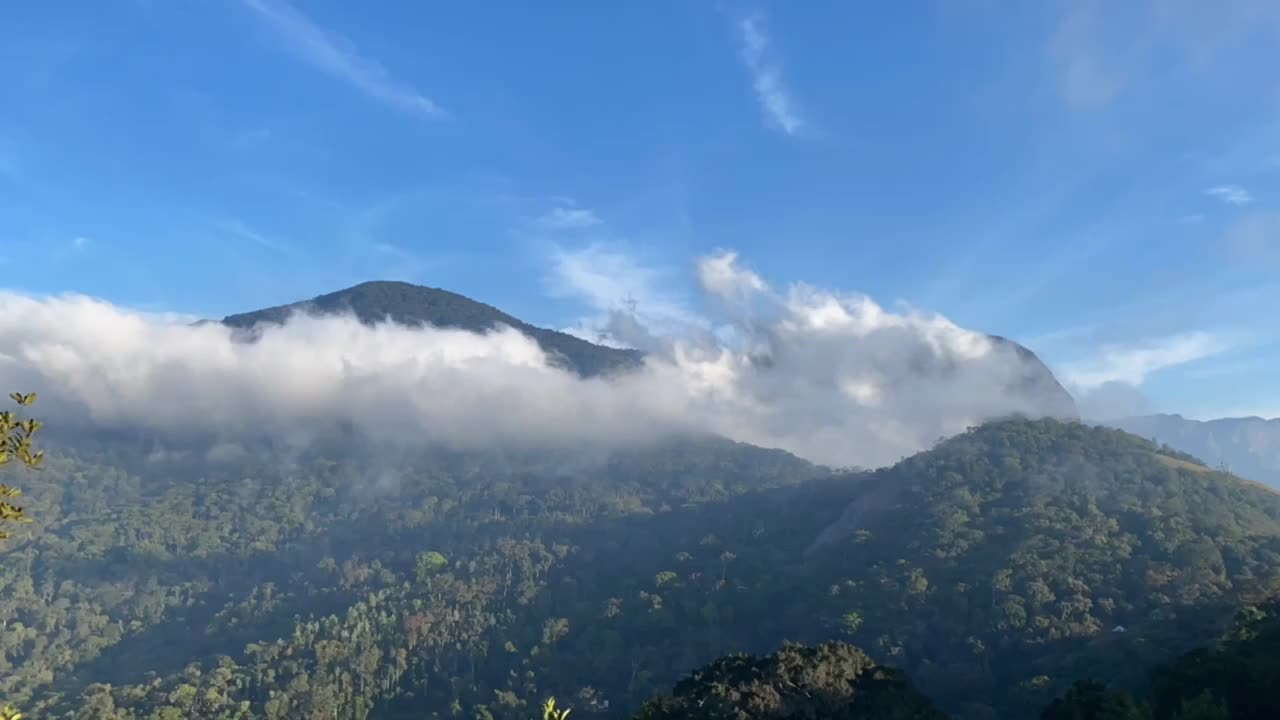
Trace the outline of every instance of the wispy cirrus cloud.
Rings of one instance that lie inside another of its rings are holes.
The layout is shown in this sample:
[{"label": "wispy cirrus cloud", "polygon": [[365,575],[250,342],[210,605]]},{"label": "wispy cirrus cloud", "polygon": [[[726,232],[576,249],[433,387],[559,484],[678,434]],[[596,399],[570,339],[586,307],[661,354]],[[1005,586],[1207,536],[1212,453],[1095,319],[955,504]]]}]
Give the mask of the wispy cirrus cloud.
[{"label": "wispy cirrus cloud", "polygon": [[806,125],[783,80],[780,66],[768,56],[771,43],[764,20],[760,15],[752,15],[739,20],[738,27],[741,36],[743,60],[753,79],[753,85],[767,124],[790,136],[797,135]]},{"label": "wispy cirrus cloud", "polygon": [[604,223],[599,216],[591,209],[578,207],[576,202],[570,199],[563,198],[556,206],[546,213],[533,219],[529,224],[535,229],[545,231],[558,231],[577,230],[600,226]]},{"label": "wispy cirrus cloud", "polygon": [[1149,375],[1164,369],[1193,363],[1212,357],[1223,356],[1228,351],[1238,349],[1237,338],[1232,339],[1219,334],[1204,332],[1187,332],[1126,344],[1104,345],[1091,356],[1073,362],[1058,364],[1055,371],[1064,384],[1073,394],[1081,416],[1086,420],[1104,422],[1126,417],[1149,414],[1153,408],[1142,388]]},{"label": "wispy cirrus cloud", "polygon": [[289,243],[265,234],[235,218],[226,218],[214,222],[215,228],[221,232],[235,237],[252,242],[270,250],[281,253],[293,253],[294,249]]},{"label": "wispy cirrus cloud", "polygon": [[1091,391],[1110,383],[1122,383],[1132,386],[1141,385],[1150,374],[1159,370],[1192,362],[1224,352],[1232,346],[1229,340],[1216,334],[1196,331],[1177,334],[1126,345],[1110,345],[1102,347],[1095,356],[1084,360],[1066,364],[1059,368],[1059,372],[1068,385],[1082,391]]},{"label": "wispy cirrus cloud", "polygon": [[272,28],[285,48],[299,59],[337,79],[342,80],[372,99],[402,112],[425,117],[438,117],[445,114],[441,107],[415,89],[394,79],[381,64],[361,54],[350,40],[315,23],[285,0],[242,0],[243,4],[266,21]]},{"label": "wispy cirrus cloud", "polygon": [[579,323],[584,327],[595,324],[589,331],[593,335],[606,330],[612,315],[621,312],[642,317],[648,324],[667,330],[671,325],[686,326],[704,326],[705,322],[690,306],[689,298],[675,289],[675,272],[668,268],[646,264],[619,244],[596,243],[571,249],[559,247],[554,250],[550,273],[544,281],[548,292],[555,296],[577,299],[599,314],[597,318],[587,318]]},{"label": "wispy cirrus cloud", "polygon": [[1203,191],[1205,195],[1215,198],[1227,204],[1239,207],[1251,204],[1254,200],[1253,195],[1245,188],[1241,186],[1228,184],[1215,186],[1208,188]]}]

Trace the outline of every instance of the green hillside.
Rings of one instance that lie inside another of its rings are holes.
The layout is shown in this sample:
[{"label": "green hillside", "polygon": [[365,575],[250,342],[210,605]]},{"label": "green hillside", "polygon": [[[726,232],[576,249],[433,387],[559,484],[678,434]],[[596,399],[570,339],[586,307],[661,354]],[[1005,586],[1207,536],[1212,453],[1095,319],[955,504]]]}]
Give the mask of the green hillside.
[{"label": "green hillside", "polygon": [[1280,586],[1280,496],[1256,485],[1164,453],[1150,443],[1114,430],[1048,421],[992,423],[878,473],[865,482],[827,544],[813,555],[804,577],[831,582],[827,616],[855,612],[860,623],[851,636],[859,645],[883,652],[908,671],[922,689],[957,712],[975,714],[989,697],[1007,712],[1028,712],[1071,677],[1127,672],[1205,638],[1226,607],[1273,594]]},{"label": "green hillside", "polygon": [[[884,663],[903,667],[924,692],[961,717],[1027,717],[1076,678],[1104,672],[1121,680],[1139,680],[1151,665],[1210,637],[1237,602],[1274,593],[1280,581],[1280,498],[1262,488],[1160,452],[1147,441],[1112,430],[1051,421],[993,423],[881,472],[745,496],[724,506],[654,518],[649,527],[611,531],[627,540],[591,550],[592,570],[574,569],[577,578],[605,576],[622,588],[609,629],[620,638],[646,637],[647,645],[613,656],[596,630],[568,634],[560,646],[576,671],[626,684],[637,661],[657,674],[672,666],[689,668],[727,651],[768,652],[784,639],[813,643],[846,637]],[[629,567],[628,578],[608,575],[619,566]]]},{"label": "green hillside", "polygon": [[1237,608],[1280,588],[1280,496],[1118,431],[1056,421],[1009,420],[985,425],[875,474],[834,475],[780,452],[717,440],[695,440],[637,449],[558,473],[551,462],[520,467],[465,454],[391,459],[315,458],[293,466],[268,463],[209,465],[159,461],[117,449],[109,465],[62,451],[24,481],[35,526],[21,529],[0,557],[0,618],[4,623],[0,692],[39,718],[315,718],[533,717],[544,697],[555,696],[578,717],[626,718],[699,667],[736,652],[766,657],[790,641],[814,645],[842,639],[864,649],[877,665],[899,668],[944,711],[956,718],[1029,718],[1082,677],[1102,678],[1120,688],[1138,687],[1152,668],[1219,634]]}]

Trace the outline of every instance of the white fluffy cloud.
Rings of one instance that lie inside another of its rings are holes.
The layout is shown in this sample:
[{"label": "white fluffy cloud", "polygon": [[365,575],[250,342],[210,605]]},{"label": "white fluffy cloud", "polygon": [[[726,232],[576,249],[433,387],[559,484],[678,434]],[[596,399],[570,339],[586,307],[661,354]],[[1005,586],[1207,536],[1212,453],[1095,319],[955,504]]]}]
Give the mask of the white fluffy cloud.
[{"label": "white fluffy cloud", "polygon": [[1010,349],[935,315],[890,312],[869,299],[798,286],[776,294],[758,274],[742,268],[731,253],[704,258],[698,272],[706,291],[727,304],[747,302],[766,311],[746,323],[730,319],[735,332],[687,337],[668,338],[640,371],[615,378],[584,380],[553,367],[537,344],[510,328],[482,334],[453,330],[361,325],[350,317],[297,317],[284,326],[266,329],[255,343],[239,342],[226,327],[143,314],[82,296],[42,298],[0,292],[0,387],[41,391],[46,412],[73,411],[97,424],[212,433],[222,441],[242,431],[303,435],[351,422],[379,440],[406,443],[441,442],[460,447],[605,446],[654,438],[665,432],[709,431],[747,442],[786,449],[824,464],[875,466],[891,462],[984,418],[1014,412],[1041,413],[1041,397],[1010,391],[1029,372],[1025,362]]}]

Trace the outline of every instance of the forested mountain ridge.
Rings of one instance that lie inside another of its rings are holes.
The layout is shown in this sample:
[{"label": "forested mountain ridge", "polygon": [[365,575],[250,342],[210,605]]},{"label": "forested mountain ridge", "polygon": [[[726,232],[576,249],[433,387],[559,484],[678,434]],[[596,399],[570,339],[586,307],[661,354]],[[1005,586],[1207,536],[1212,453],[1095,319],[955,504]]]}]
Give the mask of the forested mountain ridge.
[{"label": "forested mountain ridge", "polygon": [[[1203,466],[1195,459],[1114,430],[1069,423],[1012,421],[989,424],[873,475],[860,490],[880,507],[827,552],[827,574],[855,571],[852,562],[870,563],[883,568],[866,579],[881,592],[886,579],[907,590],[906,603],[866,596],[867,580],[849,589],[859,629],[851,637],[869,650],[887,646],[925,692],[962,715],[985,697],[1005,695],[1001,716],[1026,716],[1069,676],[1100,676],[1135,681],[1141,676],[1130,674],[1209,634],[1230,608],[1280,591],[1280,497],[1264,488]],[[940,666],[938,658],[963,656],[967,644],[981,672],[972,665]]]},{"label": "forested mountain ridge", "polygon": [[1129,417],[1110,421],[1107,424],[1143,437],[1148,437],[1197,456],[1216,467],[1222,466],[1239,475],[1276,487],[1280,487],[1280,418],[1264,419],[1259,417],[1227,418],[1204,421],[1193,420],[1174,414],[1162,414]]},{"label": "forested mountain ridge", "polygon": [[[25,479],[35,523],[0,553],[0,618],[3,622],[0,691],[40,718],[316,718],[531,717],[542,699],[553,694],[578,717],[626,717],[694,669],[730,653],[772,654],[786,640],[812,644],[847,638],[885,666],[901,667],[923,693],[956,718],[1028,718],[1081,677],[1136,683],[1148,669],[1215,635],[1237,606],[1280,589],[1280,497],[1123,432],[1058,421],[1007,420],[984,425],[883,471],[835,476],[782,453],[721,441],[696,441],[623,453],[573,476],[422,457],[385,469],[394,482],[355,482],[367,472],[342,460],[315,458],[303,463],[207,466],[196,478],[179,464],[115,455],[112,468],[60,453],[42,474]],[[866,509],[853,524],[844,510],[859,503]]]},{"label": "forested mountain ridge", "polygon": [[[1137,672],[1213,635],[1216,624],[1240,602],[1274,593],[1280,586],[1280,496],[1123,432],[1073,423],[1015,420],[991,423],[836,490],[818,483],[789,490],[786,500],[764,500],[755,513],[737,510],[737,529],[716,525],[717,543],[730,549],[742,591],[724,597],[717,612],[737,618],[761,638],[748,648],[759,653],[784,638],[812,643],[843,635],[882,662],[904,668],[923,691],[959,717],[1029,717],[1072,679],[1104,672],[1111,678]],[[673,590],[662,594],[665,608],[674,606]],[[696,626],[698,621],[680,616],[676,626]],[[843,494],[850,511],[841,514],[837,497]],[[794,530],[803,525],[812,529],[802,538]],[[770,555],[776,559],[766,568],[758,563]],[[690,532],[683,543],[699,542]]]}]

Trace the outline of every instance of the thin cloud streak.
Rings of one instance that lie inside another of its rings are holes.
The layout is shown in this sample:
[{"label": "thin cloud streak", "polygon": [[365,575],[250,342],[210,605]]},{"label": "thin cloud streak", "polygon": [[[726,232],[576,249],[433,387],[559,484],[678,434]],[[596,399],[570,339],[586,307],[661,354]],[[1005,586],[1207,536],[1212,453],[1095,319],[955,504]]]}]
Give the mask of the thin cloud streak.
[{"label": "thin cloud streak", "polygon": [[255,12],[272,26],[288,50],[298,58],[337,79],[342,80],[374,100],[400,111],[419,116],[435,118],[445,114],[440,106],[414,89],[391,78],[387,70],[377,62],[361,55],[351,41],[316,24],[285,0],[242,0],[246,7]]},{"label": "thin cloud streak", "polygon": [[222,232],[254,243],[273,251],[286,254],[293,253],[294,249],[287,243],[268,236],[258,231],[238,219],[230,218],[217,221],[214,226]]},{"label": "thin cloud streak", "polygon": [[1224,352],[1230,347],[1230,342],[1214,334],[1205,332],[1188,332],[1129,345],[1112,345],[1103,347],[1093,359],[1064,365],[1059,372],[1068,385],[1083,391],[1093,390],[1109,383],[1118,382],[1133,386],[1141,385],[1151,373],[1162,369],[1192,362]]},{"label": "thin cloud streak", "polygon": [[739,25],[743,47],[743,60],[753,79],[754,88],[768,124],[791,136],[797,135],[806,124],[800,115],[783,81],[780,67],[766,58],[770,42],[762,20],[757,14],[740,20]]},{"label": "thin cloud streak", "polygon": [[555,208],[532,221],[532,226],[537,229],[547,231],[562,231],[583,229],[601,225],[602,221],[596,213],[588,208],[568,207],[561,206]]},{"label": "thin cloud streak", "polygon": [[1211,187],[1204,190],[1204,194],[1218,199],[1225,203],[1238,207],[1251,204],[1254,199],[1251,193],[1246,189],[1238,185],[1222,185]]}]

